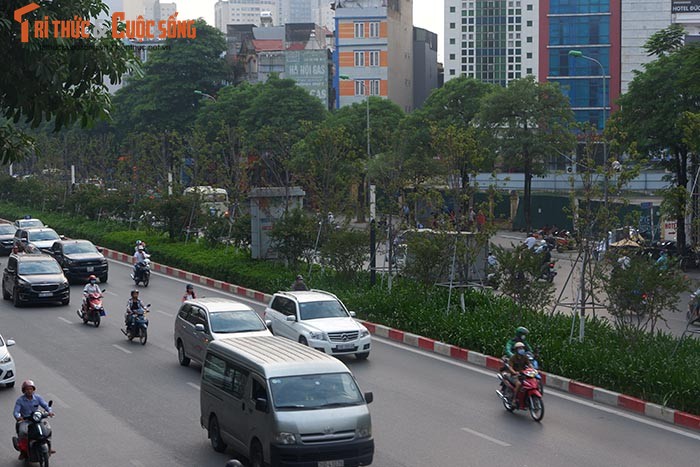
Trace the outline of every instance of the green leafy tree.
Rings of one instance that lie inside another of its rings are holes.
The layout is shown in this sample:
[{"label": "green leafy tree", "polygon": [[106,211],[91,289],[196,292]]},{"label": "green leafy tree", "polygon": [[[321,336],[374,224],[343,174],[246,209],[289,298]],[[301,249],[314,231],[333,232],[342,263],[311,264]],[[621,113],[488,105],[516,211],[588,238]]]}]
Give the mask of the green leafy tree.
[{"label": "green leafy tree", "polygon": [[313,217],[308,215],[301,209],[294,209],[286,212],[284,216],[274,224],[270,234],[274,248],[287,265],[295,265],[303,258],[305,253],[313,249],[316,237],[318,225],[316,221]]},{"label": "green leafy tree", "polygon": [[538,311],[545,309],[552,302],[554,291],[554,284],[541,279],[543,264],[542,255],[537,253],[530,249],[520,247],[511,249],[507,249],[499,246],[494,246],[492,250],[498,262],[498,271],[497,276],[499,290],[505,295],[511,298],[523,308]]},{"label": "green leafy tree", "polygon": [[671,24],[670,26],[655,33],[648,39],[645,45],[645,48],[649,56],[663,56],[679,49],[683,46],[686,32],[683,26],[679,24]]},{"label": "green leafy tree", "polygon": [[700,96],[700,50],[697,45],[688,45],[660,57],[645,65],[643,72],[637,72],[629,87],[628,92],[619,99],[621,109],[619,113],[620,125],[626,133],[629,143],[635,143],[642,158],[650,155],[668,153],[672,158],[667,167],[673,174],[673,188],[667,189],[666,204],[668,214],[677,218],[677,244],[682,251],[686,246],[685,221],[689,196],[687,189],[689,179],[688,174],[689,161],[692,156],[688,139],[684,138],[685,112],[696,112]]},{"label": "green leafy tree", "polygon": [[190,127],[196,116],[201,95],[194,93],[198,91],[212,95],[217,93],[226,74],[225,63],[221,55],[226,49],[225,39],[221,32],[200,19],[193,24],[197,31],[196,38],[165,39],[165,48],[151,51],[148,59],[143,66],[143,75],[134,77],[128,80],[128,85],[116,92],[114,99],[114,115],[116,127],[122,135],[134,129],[162,132],[166,130],[176,130],[181,132]]},{"label": "green leafy tree", "polygon": [[531,184],[534,175],[543,175],[545,171],[544,161],[547,156],[561,152],[566,153],[574,149],[574,138],[572,128],[574,118],[568,100],[561,92],[557,83],[537,83],[531,76],[511,82],[507,88],[499,88],[484,97],[478,118],[484,127],[491,130],[497,141],[501,163],[513,161],[523,170],[525,176],[523,197],[525,221],[527,229],[531,229]]},{"label": "green leafy tree", "polygon": [[359,271],[363,270],[366,261],[368,261],[370,252],[369,241],[369,237],[367,232],[347,229],[332,230],[321,248],[321,257],[322,263],[328,266],[343,276],[353,276]]},{"label": "green leafy tree", "polygon": [[[0,5],[0,47],[3,66],[0,71],[0,161],[6,165],[34,153],[34,140],[27,132],[14,124],[22,120],[35,129],[44,121],[50,121],[56,131],[77,122],[82,126],[88,126],[96,120],[108,116],[110,100],[105,79],[116,85],[135,62],[131,51],[120,41],[106,35],[101,38],[90,37],[77,39],[34,38],[30,27],[29,42],[23,44],[20,40],[20,23],[13,20],[14,10],[27,6],[28,2],[21,0],[7,0]],[[34,20],[72,20],[76,15],[83,18],[94,18],[107,11],[106,5],[100,0],[72,0],[60,2],[38,1],[40,8],[23,15],[22,20],[34,24]]]}]

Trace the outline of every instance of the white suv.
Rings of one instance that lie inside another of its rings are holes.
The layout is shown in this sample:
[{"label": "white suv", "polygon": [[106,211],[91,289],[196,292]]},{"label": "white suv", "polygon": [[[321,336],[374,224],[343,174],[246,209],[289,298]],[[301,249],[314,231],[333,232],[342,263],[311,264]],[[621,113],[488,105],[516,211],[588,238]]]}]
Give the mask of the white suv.
[{"label": "white suv", "polygon": [[275,294],[265,311],[265,318],[272,322],[271,330],[273,334],[294,340],[331,355],[354,355],[359,359],[365,360],[369,355],[371,347],[371,337],[369,331],[361,324],[354,319],[355,313],[349,312],[336,296],[327,292],[316,290],[306,291],[280,292]]}]

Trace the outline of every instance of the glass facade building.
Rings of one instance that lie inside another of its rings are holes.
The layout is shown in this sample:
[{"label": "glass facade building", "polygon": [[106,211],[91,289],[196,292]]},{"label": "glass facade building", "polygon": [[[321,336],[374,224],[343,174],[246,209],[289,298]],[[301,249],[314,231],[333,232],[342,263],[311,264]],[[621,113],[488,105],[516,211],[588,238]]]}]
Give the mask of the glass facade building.
[{"label": "glass facade building", "polygon": [[[619,79],[620,40],[619,33],[619,6],[609,0],[548,0],[548,9],[542,12],[547,35],[547,49],[541,51],[545,59],[547,80],[559,83],[563,92],[569,97],[577,122],[590,123],[600,130],[604,127],[604,118],[610,117],[611,105],[619,94]],[[569,55],[570,50],[578,50],[585,56],[597,60],[600,64],[588,59]]]}]

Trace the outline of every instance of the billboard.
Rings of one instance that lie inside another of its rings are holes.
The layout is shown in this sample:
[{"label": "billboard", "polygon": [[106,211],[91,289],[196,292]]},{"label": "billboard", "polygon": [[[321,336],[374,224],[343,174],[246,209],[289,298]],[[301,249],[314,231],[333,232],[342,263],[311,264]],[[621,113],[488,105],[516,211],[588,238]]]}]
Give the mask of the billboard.
[{"label": "billboard", "polygon": [[293,80],[301,87],[305,89],[312,95],[318,97],[326,108],[328,107],[328,57],[327,52],[324,48],[323,50],[310,50],[286,51],[285,64],[285,77]]},{"label": "billboard", "polygon": [[700,0],[672,0],[672,13],[700,13]]}]

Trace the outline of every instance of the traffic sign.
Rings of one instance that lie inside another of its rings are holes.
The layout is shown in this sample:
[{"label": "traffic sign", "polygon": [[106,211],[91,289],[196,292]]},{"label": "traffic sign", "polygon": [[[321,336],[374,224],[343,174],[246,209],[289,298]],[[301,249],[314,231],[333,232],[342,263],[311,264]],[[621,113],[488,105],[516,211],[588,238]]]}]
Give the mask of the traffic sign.
[{"label": "traffic sign", "polygon": [[642,210],[643,209],[651,209],[653,205],[653,203],[651,202],[643,202],[640,205]]}]

